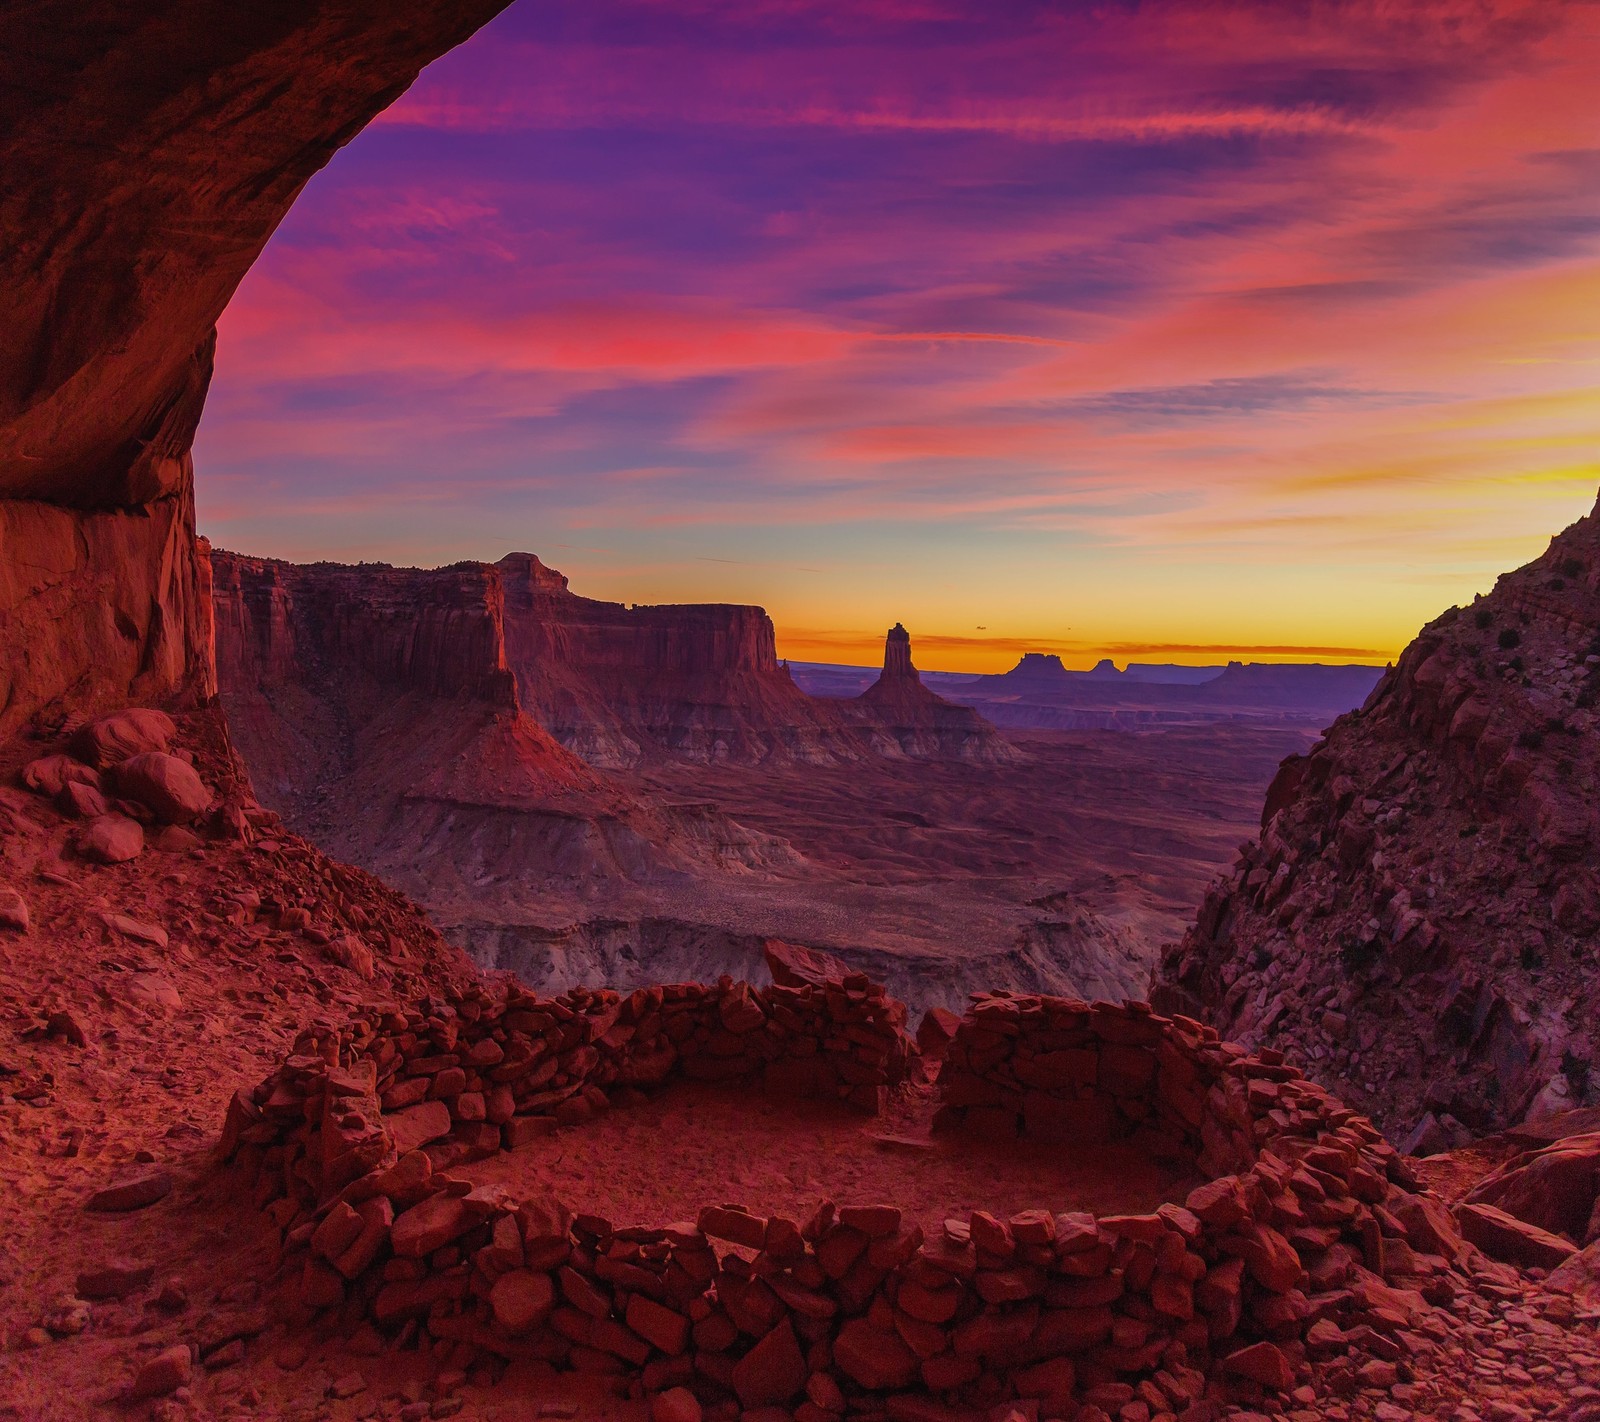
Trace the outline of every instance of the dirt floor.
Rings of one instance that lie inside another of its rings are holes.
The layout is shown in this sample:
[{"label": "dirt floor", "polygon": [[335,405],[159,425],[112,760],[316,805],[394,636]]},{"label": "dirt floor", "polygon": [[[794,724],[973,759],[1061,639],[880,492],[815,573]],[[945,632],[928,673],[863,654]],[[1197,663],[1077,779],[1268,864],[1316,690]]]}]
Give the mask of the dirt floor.
[{"label": "dirt floor", "polygon": [[803,1223],[825,1199],[840,1204],[895,1204],[932,1238],[948,1217],[965,1221],[976,1208],[1004,1217],[1029,1208],[1117,1213],[1146,1211],[1185,1195],[1194,1183],[1124,1145],[1085,1150],[1018,1140],[989,1142],[929,1134],[935,1099],[927,1086],[894,1100],[886,1116],[871,1119],[832,1103],[771,1100],[734,1089],[683,1083],[505,1155],[457,1170],[479,1183],[500,1183],[521,1197],[544,1189],[571,1208],[601,1215],[616,1224],[655,1226],[693,1219],[705,1204],[733,1204]]}]

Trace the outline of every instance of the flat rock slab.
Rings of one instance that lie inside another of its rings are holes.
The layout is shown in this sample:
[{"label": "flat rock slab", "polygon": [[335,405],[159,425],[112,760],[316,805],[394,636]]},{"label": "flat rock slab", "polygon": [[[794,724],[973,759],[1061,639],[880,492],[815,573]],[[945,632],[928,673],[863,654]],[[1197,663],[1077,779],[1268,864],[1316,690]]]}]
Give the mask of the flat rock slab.
[{"label": "flat rock slab", "polygon": [[85,1205],[88,1210],[98,1212],[123,1213],[145,1208],[157,1202],[170,1193],[174,1185],[174,1177],[165,1169],[153,1169],[115,1182],[94,1193]]},{"label": "flat rock slab", "polygon": [[1567,1240],[1542,1229],[1493,1206],[1476,1203],[1464,1203],[1456,1207],[1456,1216],[1464,1237],[1494,1259],[1528,1268],[1555,1269],[1579,1253],[1577,1247]]}]

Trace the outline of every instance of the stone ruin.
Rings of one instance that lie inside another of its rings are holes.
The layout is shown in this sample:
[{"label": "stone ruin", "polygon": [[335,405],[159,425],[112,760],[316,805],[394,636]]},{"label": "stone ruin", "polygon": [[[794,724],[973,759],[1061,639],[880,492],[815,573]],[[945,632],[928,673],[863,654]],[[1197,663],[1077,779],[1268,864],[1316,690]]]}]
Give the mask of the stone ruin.
[{"label": "stone ruin", "polygon": [[937,1131],[1026,1134],[1079,1152],[1123,1140],[1205,1177],[1184,1200],[1144,1214],[1055,1213],[1049,1200],[1006,1219],[978,1210],[929,1237],[891,1202],[827,1202],[801,1222],[709,1200],[695,1221],[647,1228],[452,1177],[450,1167],[583,1122],[611,1095],[682,1079],[738,1083],[779,1095],[837,1097],[872,1112],[917,1064],[901,1006],[860,975],[821,979],[783,973],[773,986],[684,984],[539,998],[513,985],[360,1014],[342,1027],[308,1031],[269,1079],[233,1099],[220,1148],[281,1235],[279,1276],[298,1297],[300,1321],[346,1331],[366,1324],[457,1367],[487,1355],[615,1376],[638,1394],[690,1389],[710,1418],[791,1416],[798,1422],[889,1417],[900,1422],[958,1422],[1014,1401],[1030,1415],[1095,1422],[1141,1401],[1153,1417],[1210,1418],[1228,1401],[1267,1406],[1309,1380],[1314,1359],[1337,1387],[1346,1350],[1404,1356],[1430,1329],[1430,1307],[1453,1299],[1473,1256],[1443,1204],[1424,1192],[1374,1127],[1269,1052],[1252,1057],[1188,1018],[1156,1016],[1147,1005],[983,994],[957,1026],[938,1079]]}]

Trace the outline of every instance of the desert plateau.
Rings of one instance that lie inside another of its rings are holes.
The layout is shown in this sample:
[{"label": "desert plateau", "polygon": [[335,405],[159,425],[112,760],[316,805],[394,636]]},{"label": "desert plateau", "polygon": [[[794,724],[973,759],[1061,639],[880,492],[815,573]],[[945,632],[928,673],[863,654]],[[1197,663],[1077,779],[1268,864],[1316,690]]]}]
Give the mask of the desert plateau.
[{"label": "desert plateau", "polygon": [[0,12],[0,1411],[4,1422],[1600,1422],[1600,568],[1593,99],[1600,35],[1583,3],[1025,5],[504,0],[44,0]]}]

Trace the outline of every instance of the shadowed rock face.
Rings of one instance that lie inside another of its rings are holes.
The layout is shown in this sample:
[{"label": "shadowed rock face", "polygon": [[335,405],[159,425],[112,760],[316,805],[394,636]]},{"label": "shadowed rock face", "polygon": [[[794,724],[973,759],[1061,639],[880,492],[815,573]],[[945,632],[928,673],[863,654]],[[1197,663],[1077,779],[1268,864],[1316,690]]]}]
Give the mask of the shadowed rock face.
[{"label": "shadowed rock face", "polygon": [[8,669],[0,735],[42,712],[209,689],[202,573],[194,554],[191,445],[211,373],[215,321],[307,179],[412,82],[424,64],[467,38],[508,0],[270,0],[243,6],[224,0],[41,0],[0,11],[0,283],[7,315],[0,327],[0,501],[37,501],[82,512],[62,515],[0,503],[0,660]]},{"label": "shadowed rock face", "polygon": [[1416,1127],[1439,1148],[1466,1126],[1479,1130],[1591,1102],[1600,1094],[1600,985],[1593,952],[1600,921],[1600,584],[1600,514],[1593,513],[1557,537],[1542,558],[1501,577],[1492,593],[1427,625],[1359,711],[1339,718],[1309,755],[1287,759],[1267,794],[1261,839],[1245,846],[1234,874],[1209,892],[1195,925],[1163,961],[1155,994],[1170,1007],[1205,1013],[1229,1038],[1282,1047],[1366,1107],[1401,1139]]},{"label": "shadowed rock face", "polygon": [[524,806],[598,791],[597,779],[524,715],[504,652],[503,590],[493,567],[471,563],[433,570],[327,564],[304,566],[213,550],[206,559],[212,571],[216,653],[220,686],[236,739],[264,794],[303,815],[331,808],[345,830],[362,814],[358,789],[376,802],[437,798],[466,805]]}]

